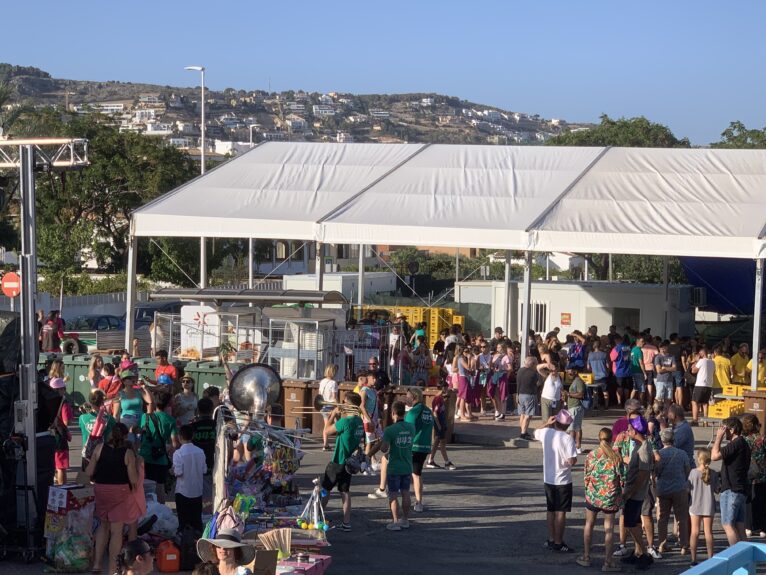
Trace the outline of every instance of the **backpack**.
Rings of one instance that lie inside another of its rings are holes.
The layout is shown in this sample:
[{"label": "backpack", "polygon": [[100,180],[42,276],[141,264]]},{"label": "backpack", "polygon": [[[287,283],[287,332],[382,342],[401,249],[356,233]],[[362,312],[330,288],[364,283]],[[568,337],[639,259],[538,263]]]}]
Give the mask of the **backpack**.
[{"label": "backpack", "polygon": [[[151,457],[155,460],[160,460],[164,455],[169,460],[167,456],[167,452],[164,438],[162,437],[157,416],[153,413],[146,418],[143,433],[144,441],[147,441],[151,446]],[[154,427],[154,431],[150,430],[149,423],[150,419],[152,422]]]},{"label": "backpack", "polygon": [[42,351],[49,351],[59,347],[61,341],[58,335],[58,326],[49,321],[42,327],[41,334]]},{"label": "backpack", "polygon": [[178,542],[178,547],[180,551],[180,567],[181,571],[193,571],[199,561],[196,548],[197,541],[202,534],[191,526],[186,525],[181,533]]}]

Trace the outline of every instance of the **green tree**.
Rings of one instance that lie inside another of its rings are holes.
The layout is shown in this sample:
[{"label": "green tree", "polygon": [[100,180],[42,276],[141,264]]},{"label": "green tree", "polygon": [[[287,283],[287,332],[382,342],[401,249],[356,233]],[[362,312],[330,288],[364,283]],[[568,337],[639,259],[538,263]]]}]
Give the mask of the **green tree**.
[{"label": "green tree", "polygon": [[[13,195],[18,183],[18,174],[14,171],[10,170],[0,173],[0,245],[10,249],[19,249],[20,243],[18,228],[12,215]],[[29,110],[25,105],[13,105],[13,99],[14,91],[12,86],[3,79],[10,75],[13,67],[0,63],[0,138],[13,135],[16,128]]]},{"label": "green tree", "polygon": [[741,121],[734,121],[721,133],[721,141],[711,144],[711,147],[718,148],[759,149],[766,148],[766,128],[758,129],[748,129]]},{"label": "green tree", "polygon": [[[90,166],[80,171],[38,177],[37,194],[38,238],[40,258],[46,264],[49,274],[69,274],[79,270],[82,253],[95,257],[100,267],[108,271],[124,270],[127,253],[127,240],[130,214],[136,208],[196,176],[197,168],[187,156],[157,140],[134,133],[122,133],[114,127],[106,124],[96,114],[77,117],[63,117],[49,108],[34,115],[27,126],[34,136],[50,136],[81,137],[89,139]],[[198,250],[195,257],[181,262],[181,267],[186,270],[198,256]]]},{"label": "green tree", "polygon": [[661,124],[651,122],[644,117],[622,118],[615,120],[604,114],[600,118],[600,124],[588,130],[569,131],[548,140],[545,145],[562,146],[601,146],[634,147],[685,148],[690,148],[690,141],[686,138],[678,139],[669,128]]}]

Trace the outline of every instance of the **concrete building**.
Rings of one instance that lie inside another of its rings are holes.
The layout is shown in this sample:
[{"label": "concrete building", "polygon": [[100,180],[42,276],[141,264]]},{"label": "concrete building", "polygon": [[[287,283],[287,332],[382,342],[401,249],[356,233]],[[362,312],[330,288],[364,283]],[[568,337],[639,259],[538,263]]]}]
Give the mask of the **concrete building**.
[{"label": "concrete building", "polygon": [[318,104],[320,105],[313,105],[312,108],[313,115],[318,117],[327,116],[333,116],[337,113],[333,105]]}]

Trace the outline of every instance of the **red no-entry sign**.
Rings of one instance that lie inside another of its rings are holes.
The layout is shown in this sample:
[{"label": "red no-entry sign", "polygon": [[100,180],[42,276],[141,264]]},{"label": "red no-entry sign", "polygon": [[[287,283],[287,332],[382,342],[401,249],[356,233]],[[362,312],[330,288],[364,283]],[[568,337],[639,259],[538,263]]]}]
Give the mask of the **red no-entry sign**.
[{"label": "red no-entry sign", "polygon": [[4,274],[0,283],[0,287],[4,295],[10,298],[14,298],[19,295],[21,287],[21,278],[16,272],[9,272]]}]

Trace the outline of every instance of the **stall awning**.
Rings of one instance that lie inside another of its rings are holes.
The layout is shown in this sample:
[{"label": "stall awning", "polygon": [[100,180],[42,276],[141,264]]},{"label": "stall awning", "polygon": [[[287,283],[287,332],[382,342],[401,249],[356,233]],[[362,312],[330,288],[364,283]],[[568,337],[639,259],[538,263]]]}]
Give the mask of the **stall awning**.
[{"label": "stall awning", "polygon": [[199,289],[195,288],[166,288],[154,292],[149,295],[149,300],[178,300],[194,302],[206,302],[213,301],[218,304],[238,302],[252,303],[261,306],[288,304],[336,304],[345,305],[349,302],[340,292],[336,291],[281,290],[277,291],[269,291],[245,289],[241,290],[210,288]]}]

